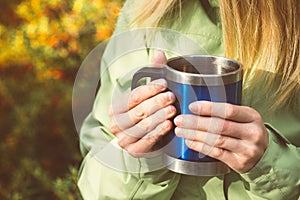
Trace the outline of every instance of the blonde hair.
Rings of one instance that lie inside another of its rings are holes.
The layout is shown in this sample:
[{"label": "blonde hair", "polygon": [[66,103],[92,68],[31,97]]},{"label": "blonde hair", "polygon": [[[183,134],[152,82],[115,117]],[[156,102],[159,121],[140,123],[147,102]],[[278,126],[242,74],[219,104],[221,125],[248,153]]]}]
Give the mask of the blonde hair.
[{"label": "blonde hair", "polygon": [[[246,80],[249,93],[253,84],[247,83],[257,81],[260,76],[258,71],[268,71],[280,76],[279,83],[280,83],[272,97],[274,101],[272,108],[278,107],[289,103],[297,97],[300,88],[300,60],[299,56],[300,52],[300,21],[300,5],[298,0],[286,0],[282,1],[274,0],[220,0],[219,2],[225,52],[225,56],[237,60],[243,64],[245,69],[244,80]],[[151,1],[145,0],[139,0],[138,9],[130,25],[145,27],[157,27],[166,14],[175,11],[176,5],[181,5],[181,0],[155,0]],[[275,80],[279,76],[264,76],[265,81],[263,87],[265,92],[268,92],[270,88],[274,87]]]},{"label": "blonde hair", "polygon": [[[279,85],[274,93],[272,97],[275,101],[271,108],[275,108],[295,100],[296,96],[299,91],[300,77],[300,60],[299,56],[300,52],[300,30],[299,21],[300,17],[299,2],[296,0],[286,0],[282,1],[274,0],[220,0],[219,0],[223,31],[223,36],[225,47],[225,56],[236,59],[243,63],[245,68],[245,73],[244,78],[253,82],[257,81],[260,76],[257,72],[261,70],[272,72],[279,75]],[[278,77],[273,75],[266,77],[262,89],[265,93],[272,87]]]},{"label": "blonde hair", "polygon": [[134,27],[134,26],[141,27],[156,27],[158,26],[160,21],[169,13],[175,10],[176,5],[177,7],[178,5],[181,10],[181,0],[135,0],[135,5],[132,9],[131,12],[134,16],[129,26]]}]

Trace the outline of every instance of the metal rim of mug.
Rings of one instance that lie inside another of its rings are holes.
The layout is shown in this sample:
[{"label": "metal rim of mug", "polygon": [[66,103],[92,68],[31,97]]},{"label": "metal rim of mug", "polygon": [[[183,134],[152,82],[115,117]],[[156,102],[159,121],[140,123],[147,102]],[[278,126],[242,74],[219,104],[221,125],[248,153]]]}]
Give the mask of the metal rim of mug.
[{"label": "metal rim of mug", "polygon": [[178,173],[187,175],[198,176],[216,176],[226,174],[230,172],[231,171],[229,167],[227,165],[220,161],[207,162],[191,161],[175,158],[166,154],[163,154],[163,161],[167,168],[172,171]]},{"label": "metal rim of mug", "polygon": [[[203,86],[215,86],[226,85],[238,82],[238,81],[242,80],[242,74],[243,70],[242,68],[242,64],[234,60],[227,58],[219,56],[197,55],[189,55],[187,56],[181,56],[172,58],[168,60],[165,64],[165,75],[167,79],[180,83],[185,84]],[[221,74],[201,74],[189,73],[176,70],[169,66],[168,63],[169,63],[176,60],[183,59],[186,58],[210,58],[214,60],[219,61],[231,63],[239,67],[237,69],[233,71]]]}]

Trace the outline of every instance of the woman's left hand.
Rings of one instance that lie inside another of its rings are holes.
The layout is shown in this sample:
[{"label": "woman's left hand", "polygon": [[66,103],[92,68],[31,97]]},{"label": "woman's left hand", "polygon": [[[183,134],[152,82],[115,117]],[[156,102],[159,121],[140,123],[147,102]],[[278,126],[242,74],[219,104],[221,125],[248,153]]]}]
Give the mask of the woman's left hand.
[{"label": "woman's left hand", "polygon": [[268,145],[268,133],[264,125],[262,118],[258,112],[250,107],[240,106],[224,103],[216,103],[205,101],[198,101],[190,104],[189,109],[196,115],[187,114],[178,116],[173,120],[176,126],[175,133],[178,137],[182,137],[186,139],[187,146],[192,149],[219,160],[225,163],[234,170],[240,173],[244,173],[252,169],[262,156]]}]

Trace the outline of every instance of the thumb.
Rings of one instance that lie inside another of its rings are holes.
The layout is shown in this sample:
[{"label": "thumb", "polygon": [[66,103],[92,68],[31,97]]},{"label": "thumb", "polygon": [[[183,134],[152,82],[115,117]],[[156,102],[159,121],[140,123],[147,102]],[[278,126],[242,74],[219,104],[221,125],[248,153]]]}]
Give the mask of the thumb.
[{"label": "thumb", "polygon": [[155,51],[153,58],[151,60],[151,64],[156,64],[161,65],[165,63],[167,59],[164,52],[162,51],[157,51],[156,53]]}]

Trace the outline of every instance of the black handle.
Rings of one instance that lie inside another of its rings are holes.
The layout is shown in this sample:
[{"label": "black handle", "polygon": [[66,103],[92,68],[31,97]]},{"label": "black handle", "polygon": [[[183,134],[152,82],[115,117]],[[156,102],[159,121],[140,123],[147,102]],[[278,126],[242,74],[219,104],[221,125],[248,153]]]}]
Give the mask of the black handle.
[{"label": "black handle", "polygon": [[132,82],[131,84],[131,88],[132,90],[139,86],[138,81],[143,78],[148,77],[150,77],[152,81],[153,80],[163,78],[163,68],[161,67],[146,67],[139,69],[133,76]]}]

